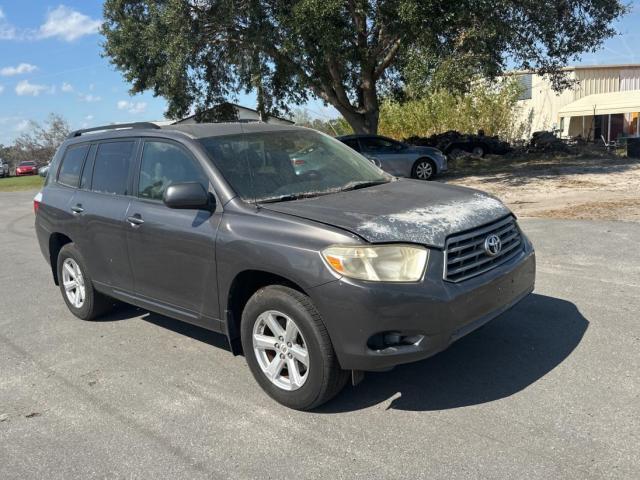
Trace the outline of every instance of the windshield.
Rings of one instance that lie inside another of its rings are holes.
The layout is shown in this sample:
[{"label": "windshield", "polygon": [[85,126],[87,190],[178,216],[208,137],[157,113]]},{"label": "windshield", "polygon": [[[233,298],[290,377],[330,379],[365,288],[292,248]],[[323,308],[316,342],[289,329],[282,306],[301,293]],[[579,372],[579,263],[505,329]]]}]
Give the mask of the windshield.
[{"label": "windshield", "polygon": [[304,130],[288,130],[283,131],[266,132],[204,138],[201,142],[222,174],[242,199],[259,202],[292,200],[389,182],[392,178],[359,154],[335,139],[316,132]]},{"label": "windshield", "polygon": [[19,166],[35,166],[35,162],[31,161],[24,161],[20,163]]}]

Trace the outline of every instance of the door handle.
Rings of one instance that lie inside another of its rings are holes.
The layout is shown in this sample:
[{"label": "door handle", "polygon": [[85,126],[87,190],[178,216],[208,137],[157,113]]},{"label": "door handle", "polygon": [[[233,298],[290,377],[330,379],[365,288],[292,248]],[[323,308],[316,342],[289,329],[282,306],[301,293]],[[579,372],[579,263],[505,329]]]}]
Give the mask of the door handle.
[{"label": "door handle", "polygon": [[82,206],[78,204],[72,207],[71,206],[71,211],[75,214],[80,214],[84,212],[84,208],[82,208]]},{"label": "door handle", "polygon": [[143,224],[145,222],[144,221],[139,214],[135,214],[135,215],[127,217],[127,222],[133,227],[137,227]]}]

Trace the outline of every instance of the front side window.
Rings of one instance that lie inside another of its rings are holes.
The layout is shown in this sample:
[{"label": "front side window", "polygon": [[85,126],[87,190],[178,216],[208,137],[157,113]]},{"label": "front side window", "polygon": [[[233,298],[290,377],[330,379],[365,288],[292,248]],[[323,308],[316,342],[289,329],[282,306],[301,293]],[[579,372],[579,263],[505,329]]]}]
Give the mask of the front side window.
[{"label": "front side window", "polygon": [[351,148],[357,151],[360,151],[360,147],[357,139],[347,139],[342,142]]},{"label": "front side window", "polygon": [[321,195],[390,181],[392,178],[359,154],[339,141],[316,132],[304,130],[281,130],[283,131],[254,133],[204,138],[201,142],[225,178],[242,199],[250,201],[281,201]]},{"label": "front side window", "polygon": [[78,188],[80,177],[83,165],[89,146],[87,145],[79,145],[68,148],[61,164],[58,176],[58,183],[69,187]]},{"label": "front side window", "polygon": [[363,150],[369,152],[392,152],[398,150],[401,146],[401,144],[386,138],[380,137],[368,137],[360,139]]},{"label": "front side window", "polygon": [[208,191],[208,179],[194,159],[180,147],[171,143],[156,141],[147,141],[144,146],[138,188],[138,197],[154,200],[162,200],[164,192],[168,186],[174,183],[193,182],[198,182]]},{"label": "front side window", "polygon": [[135,141],[119,141],[99,144],[94,163],[92,186],[92,191],[103,193],[121,195],[127,195],[129,172],[135,145]]}]

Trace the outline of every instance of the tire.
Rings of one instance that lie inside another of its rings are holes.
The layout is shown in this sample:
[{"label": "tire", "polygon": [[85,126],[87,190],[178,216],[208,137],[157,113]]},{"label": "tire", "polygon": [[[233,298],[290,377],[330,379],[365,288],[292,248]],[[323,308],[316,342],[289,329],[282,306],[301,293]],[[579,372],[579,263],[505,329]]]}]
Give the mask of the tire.
[{"label": "tire", "polygon": [[[58,255],[57,264],[57,268],[59,284],[62,296],[70,311],[77,317],[84,320],[94,320],[109,311],[113,305],[113,301],[108,297],[96,291],[93,286],[88,270],[84,261],[77,248],[72,242],[63,246]],[[75,282],[76,286],[73,290],[68,291],[65,284],[69,285],[69,281]],[[82,296],[81,302],[76,295]],[[71,271],[66,268],[69,267],[73,272],[73,276]]]},{"label": "tire", "polygon": [[412,178],[425,181],[430,180],[435,176],[437,169],[435,163],[431,159],[425,158],[419,158],[414,164],[412,168]]},{"label": "tire", "polygon": [[484,157],[485,153],[485,147],[481,145],[477,145],[475,146],[474,146],[471,153],[475,157],[481,158]]},{"label": "tire", "polygon": [[[308,296],[293,289],[278,284],[259,289],[248,301],[242,314],[241,327],[241,340],[247,363],[254,377],[263,390],[276,401],[287,407],[298,410],[310,410],[328,401],[341,391],[348,379],[349,372],[341,369],[324,323]],[[290,320],[298,331],[294,337],[289,338],[290,342],[279,340],[277,334],[282,333],[284,338]],[[264,367],[275,366],[277,370],[276,375],[268,376]],[[261,339],[273,339],[258,346],[254,340],[254,333]],[[273,331],[268,327],[274,320],[278,322],[280,332]],[[300,360],[302,351],[306,351],[307,367]],[[294,368],[297,374],[289,375],[289,368]]]}]

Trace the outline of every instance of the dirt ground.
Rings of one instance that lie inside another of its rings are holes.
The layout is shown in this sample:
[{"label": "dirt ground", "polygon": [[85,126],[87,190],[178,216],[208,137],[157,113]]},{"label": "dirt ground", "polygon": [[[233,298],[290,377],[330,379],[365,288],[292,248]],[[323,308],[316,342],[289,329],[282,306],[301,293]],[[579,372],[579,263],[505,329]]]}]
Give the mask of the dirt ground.
[{"label": "dirt ground", "polygon": [[640,160],[620,157],[549,157],[533,156],[517,159],[493,156],[479,160],[461,159],[454,165],[450,174],[442,179],[448,183],[466,186],[486,191],[500,198],[520,217],[536,217],[578,219],[602,219],[640,222]]}]

